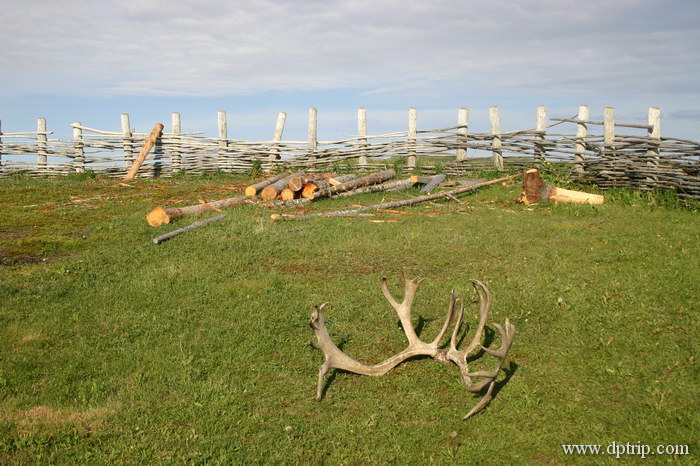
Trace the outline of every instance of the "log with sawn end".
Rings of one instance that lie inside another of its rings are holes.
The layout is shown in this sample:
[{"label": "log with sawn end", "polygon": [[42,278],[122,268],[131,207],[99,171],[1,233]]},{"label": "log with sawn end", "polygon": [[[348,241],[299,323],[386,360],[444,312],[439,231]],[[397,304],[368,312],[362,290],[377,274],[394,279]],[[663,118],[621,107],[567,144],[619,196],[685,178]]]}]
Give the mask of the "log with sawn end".
[{"label": "log with sawn end", "polygon": [[254,196],[258,194],[262,190],[266,187],[274,183],[291,175],[289,172],[284,172],[279,174],[265,179],[255,184],[246,187],[245,192],[245,196]]},{"label": "log with sawn end", "polygon": [[208,203],[202,203],[186,207],[178,208],[167,208],[157,207],[150,212],[146,217],[147,221],[151,226],[156,227],[164,224],[168,224],[174,220],[184,216],[204,213],[208,211],[231,207],[242,204],[257,202],[257,197],[251,196],[239,196]]},{"label": "log with sawn end", "polygon": [[583,203],[597,205],[604,203],[604,196],[578,191],[570,190],[552,186],[546,183],[541,177],[537,169],[530,169],[525,172],[523,183],[523,192],[517,201],[527,205],[536,204],[543,201],[574,203]]},{"label": "log with sawn end", "polygon": [[260,192],[260,197],[265,200],[271,200],[275,199],[279,196],[283,189],[288,188],[289,182],[290,179],[297,176],[303,175],[303,172],[298,172],[283,178],[282,178],[267,186]]},{"label": "log with sawn end", "polygon": [[393,178],[396,174],[393,169],[389,169],[373,173],[364,177],[359,178],[345,182],[336,186],[333,186],[327,189],[319,191],[313,194],[315,198],[329,197],[333,195],[352,190],[360,187],[383,183]]}]

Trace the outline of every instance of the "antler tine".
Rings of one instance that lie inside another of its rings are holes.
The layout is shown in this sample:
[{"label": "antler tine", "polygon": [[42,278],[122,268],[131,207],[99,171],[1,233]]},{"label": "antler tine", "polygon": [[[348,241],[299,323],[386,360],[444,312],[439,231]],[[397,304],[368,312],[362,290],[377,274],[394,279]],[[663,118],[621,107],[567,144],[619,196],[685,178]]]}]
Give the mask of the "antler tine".
[{"label": "antler tine", "polygon": [[430,345],[437,347],[440,343],[450,326],[454,318],[456,304],[459,300],[457,299],[455,290],[453,289],[450,294],[450,301],[447,314],[446,319],[442,328],[439,333]]},{"label": "antler tine", "polygon": [[465,311],[464,300],[458,299],[460,306],[460,311],[457,318],[450,341],[450,346],[449,353],[457,353],[457,337],[462,324],[464,319]]},{"label": "antler tine", "polygon": [[491,298],[490,292],[487,286],[480,281],[472,279],[471,281],[479,297],[480,307],[480,318],[474,335],[470,343],[463,351],[465,359],[472,352],[480,345],[482,335],[490,312]]},{"label": "antler tine", "polygon": [[423,344],[418,337],[412,324],[411,317],[412,306],[415,298],[416,291],[424,279],[408,279],[404,272],[404,296],[402,302],[398,303],[388,288],[387,279],[383,276],[380,283],[381,291],[397,313],[410,346],[421,345]]}]

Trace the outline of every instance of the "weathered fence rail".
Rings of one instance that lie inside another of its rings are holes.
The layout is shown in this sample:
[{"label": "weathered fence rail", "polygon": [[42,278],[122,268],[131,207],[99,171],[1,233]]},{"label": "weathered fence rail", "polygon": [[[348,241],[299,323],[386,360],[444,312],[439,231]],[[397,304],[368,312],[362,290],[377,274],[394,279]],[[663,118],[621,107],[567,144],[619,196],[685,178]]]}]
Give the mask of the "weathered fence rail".
[{"label": "weathered fence rail", "polygon": [[[537,107],[535,128],[502,132],[498,107],[489,108],[490,133],[469,132],[469,109],[459,108],[456,126],[419,131],[417,110],[409,109],[407,131],[373,135],[367,134],[367,111],[359,108],[357,136],[335,141],[319,141],[317,137],[317,110],[310,109],[307,141],[291,141],[282,139],[287,114],[282,112],[278,116],[272,140],[253,142],[229,138],[226,112],[218,112],[218,137],[206,137],[200,132],[182,132],[179,112],[172,114],[170,131],[162,133],[153,152],[139,171],[139,176],[167,176],[182,170],[193,173],[217,171],[246,172],[257,164],[269,172],[279,168],[321,170],[347,162],[349,167],[372,168],[394,165],[396,160],[404,160],[404,170],[434,171],[438,167],[448,174],[457,175],[477,170],[527,167],[555,162],[571,162],[573,175],[604,187],[629,186],[638,189],[676,189],[684,197],[700,198],[700,142],[660,136],[660,109],[653,107],[649,109],[647,125],[615,122],[614,108],[606,107],[603,121],[590,120],[588,106],[580,106],[577,117],[548,119],[546,108]],[[31,175],[59,175],[89,170],[118,177],[125,174],[149,134],[132,131],[128,114],[121,114],[121,131],[106,131],[87,127],[78,122],[72,124],[72,139],[53,139],[44,119],[38,119],[36,131],[9,133],[0,133],[0,177],[21,171]],[[637,135],[619,135],[616,128],[630,128],[641,132]]]}]

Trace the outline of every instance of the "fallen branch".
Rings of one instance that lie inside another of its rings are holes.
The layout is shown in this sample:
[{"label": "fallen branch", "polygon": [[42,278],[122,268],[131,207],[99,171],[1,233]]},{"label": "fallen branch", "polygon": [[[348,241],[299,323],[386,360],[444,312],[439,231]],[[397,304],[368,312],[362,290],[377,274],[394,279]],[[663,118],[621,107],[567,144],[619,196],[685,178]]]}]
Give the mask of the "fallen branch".
[{"label": "fallen branch", "polygon": [[124,178],[125,181],[132,180],[145,160],[146,157],[155,144],[156,140],[161,136],[164,126],[162,123],[157,123],[146,141],[143,147]]},{"label": "fallen branch", "polygon": [[204,220],[196,222],[190,225],[173,231],[163,235],[157,237],[153,239],[153,244],[159,244],[181,234],[203,226],[216,221],[223,219],[227,214],[220,214],[220,215]]},{"label": "fallen branch", "polygon": [[146,218],[150,226],[157,227],[163,224],[168,224],[174,220],[184,216],[204,213],[208,211],[230,207],[246,203],[254,203],[259,199],[254,196],[239,196],[208,203],[179,208],[171,208],[165,209],[161,207],[157,207],[147,214]]},{"label": "fallen branch", "polygon": [[476,190],[483,187],[504,182],[521,176],[521,174],[514,175],[492,180],[477,184],[448,191],[428,195],[420,196],[405,200],[376,204],[355,209],[319,213],[303,215],[294,217],[299,220],[305,220],[316,217],[330,217],[353,216],[369,210],[392,209],[399,207],[409,206],[428,201],[450,196],[455,196],[467,192]]}]

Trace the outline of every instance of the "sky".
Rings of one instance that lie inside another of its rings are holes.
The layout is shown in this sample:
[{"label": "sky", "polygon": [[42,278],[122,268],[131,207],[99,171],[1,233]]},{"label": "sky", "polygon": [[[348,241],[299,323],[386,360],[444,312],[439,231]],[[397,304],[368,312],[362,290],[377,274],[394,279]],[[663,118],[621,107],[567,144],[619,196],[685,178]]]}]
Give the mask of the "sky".
[{"label": "sky", "polygon": [[470,131],[489,131],[488,106],[499,106],[503,132],[534,127],[537,105],[546,105],[550,117],[573,117],[581,104],[590,106],[591,119],[602,119],[603,107],[614,106],[618,122],[646,123],[648,107],[657,105],[662,111],[662,135],[700,140],[700,8],[698,0],[307,0],[301,1],[259,0],[0,0],[0,119],[3,132],[34,130],[37,116],[47,118],[47,127],[58,137],[70,137],[70,122],[79,121],[87,127],[120,131],[120,113],[130,113],[132,127],[147,133],[157,121],[170,125],[171,112],[181,112],[183,131],[200,131],[215,137],[218,109],[227,111],[230,138],[256,141],[271,140],[278,111],[288,113],[284,140],[306,140],[308,107],[318,108],[318,139],[330,140],[357,133],[357,107],[367,108],[368,134],[406,130],[409,106],[418,109],[418,129],[454,126],[459,106],[470,108]]}]

